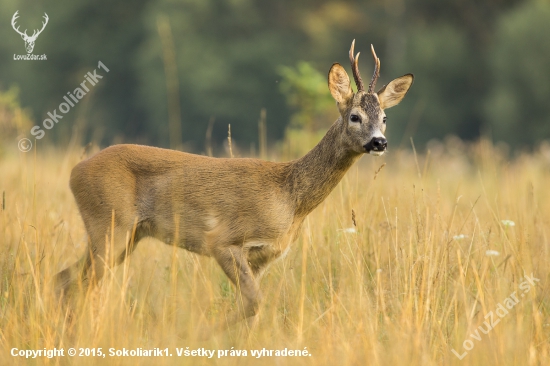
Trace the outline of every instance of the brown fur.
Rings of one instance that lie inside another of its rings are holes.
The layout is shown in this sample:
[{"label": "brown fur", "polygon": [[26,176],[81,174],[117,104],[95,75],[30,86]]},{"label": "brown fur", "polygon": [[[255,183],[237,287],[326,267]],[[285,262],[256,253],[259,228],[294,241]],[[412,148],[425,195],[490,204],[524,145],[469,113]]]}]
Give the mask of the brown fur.
[{"label": "brown fur", "polygon": [[[114,210],[114,255],[117,263],[123,262],[143,237],[153,237],[196,253],[213,257],[232,281],[239,286],[244,305],[240,313],[234,315],[230,323],[255,314],[260,300],[259,277],[268,264],[283,253],[296,237],[304,218],[326,198],[351,166],[365,152],[364,147],[382,122],[381,96],[360,92],[353,94],[346,71],[336,63],[329,74],[329,88],[338,103],[341,115],[317,146],[302,158],[286,163],[276,163],[253,159],[226,159],[205,157],[182,152],[138,145],[115,145],[76,165],[72,171],[70,185],[89,236],[89,247],[86,255],[74,265],[57,274],[58,291],[69,295],[80,280],[86,287],[91,279],[98,280],[102,277],[105,265],[115,261],[106,260],[106,235],[110,236]],[[396,79],[400,85],[409,82],[404,91],[384,97],[401,100],[412,83],[412,75]],[[351,112],[360,114],[363,120],[360,124],[349,122]],[[134,240],[128,243],[127,238],[134,236]]]}]

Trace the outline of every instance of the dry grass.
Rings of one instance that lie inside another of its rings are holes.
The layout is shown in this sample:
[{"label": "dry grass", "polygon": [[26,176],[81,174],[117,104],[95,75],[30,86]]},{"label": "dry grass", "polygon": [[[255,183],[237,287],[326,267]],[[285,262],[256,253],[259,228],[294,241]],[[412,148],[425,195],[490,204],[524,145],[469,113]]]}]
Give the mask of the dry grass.
[{"label": "dry grass", "polygon": [[[235,290],[213,261],[152,240],[141,243],[128,262],[110,271],[98,288],[79,297],[72,323],[51,290],[52,275],[77,259],[85,250],[85,231],[67,183],[71,168],[80,158],[81,150],[65,152],[51,150],[4,156],[0,161],[0,191],[6,191],[6,209],[0,213],[0,364],[54,364],[209,365],[213,364],[342,365],[534,365],[549,364],[550,203],[550,158],[547,150],[509,160],[486,141],[468,147],[452,142],[432,149],[432,154],[415,156],[410,152],[395,152],[384,158],[363,157],[324,203],[307,218],[302,235],[286,258],[273,264],[262,280],[264,299],[257,326],[248,332],[245,322],[202,343],[192,336],[202,325],[222,319],[235,304]],[[9,355],[13,347],[24,349],[102,347],[104,353],[110,348],[169,348],[174,357],[74,357],[26,359]],[[481,340],[472,338],[487,314],[515,292],[519,301],[487,335],[478,331]],[[175,347],[247,350],[248,357],[177,357]],[[250,349],[308,349],[312,357],[252,358]],[[519,287],[525,273],[540,279],[523,298]],[[461,361],[450,350],[464,353],[463,341],[470,339],[474,346]],[[501,220],[513,220],[516,226],[505,226]],[[486,254],[488,249],[500,253],[494,257]],[[357,226],[352,223],[352,208]]]}]

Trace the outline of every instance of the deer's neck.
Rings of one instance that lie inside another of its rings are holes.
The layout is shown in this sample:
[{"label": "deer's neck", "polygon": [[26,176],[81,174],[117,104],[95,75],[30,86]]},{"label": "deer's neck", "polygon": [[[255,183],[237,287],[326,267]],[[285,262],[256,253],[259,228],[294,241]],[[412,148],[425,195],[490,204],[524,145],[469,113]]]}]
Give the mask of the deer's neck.
[{"label": "deer's neck", "polygon": [[291,185],[290,189],[296,205],[295,211],[296,215],[305,216],[321,203],[330,193],[340,181],[348,170],[361,155],[345,148],[341,140],[341,134],[339,130],[342,128],[342,122],[339,120],[334,123],[320,142],[309,152],[305,156],[290,163],[290,177],[289,182]]}]

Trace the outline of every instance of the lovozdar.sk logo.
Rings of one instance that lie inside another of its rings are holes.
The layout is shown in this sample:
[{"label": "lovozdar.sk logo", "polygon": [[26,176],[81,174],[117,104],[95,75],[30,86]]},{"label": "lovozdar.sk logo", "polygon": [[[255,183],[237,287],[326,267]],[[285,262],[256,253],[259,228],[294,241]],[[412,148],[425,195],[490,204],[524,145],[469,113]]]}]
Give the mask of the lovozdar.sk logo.
[{"label": "lovozdar.sk logo", "polygon": [[17,10],[12,17],[11,24],[14,30],[21,36],[25,43],[25,47],[27,55],[14,55],[14,60],[46,60],[46,55],[36,55],[32,54],[35,44],[36,39],[42,32],[45,28],[48,23],[49,19],[48,15],[44,12],[42,27],[40,30],[36,29],[34,30],[32,35],[28,36],[26,28],[22,33],[19,29],[19,26],[16,25],[16,21],[19,15]]}]

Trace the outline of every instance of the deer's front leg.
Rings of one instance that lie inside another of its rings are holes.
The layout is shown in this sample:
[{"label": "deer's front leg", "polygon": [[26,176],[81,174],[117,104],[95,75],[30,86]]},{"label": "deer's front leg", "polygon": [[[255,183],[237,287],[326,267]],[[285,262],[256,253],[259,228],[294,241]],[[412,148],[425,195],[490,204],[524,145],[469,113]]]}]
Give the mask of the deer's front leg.
[{"label": "deer's front leg", "polygon": [[249,317],[256,315],[261,299],[259,284],[254,275],[252,270],[249,265],[245,254],[242,247],[232,246],[223,246],[218,248],[214,251],[213,255],[225,273],[236,286],[241,296],[237,298],[238,306],[237,313],[229,317],[226,324],[229,325]]}]

